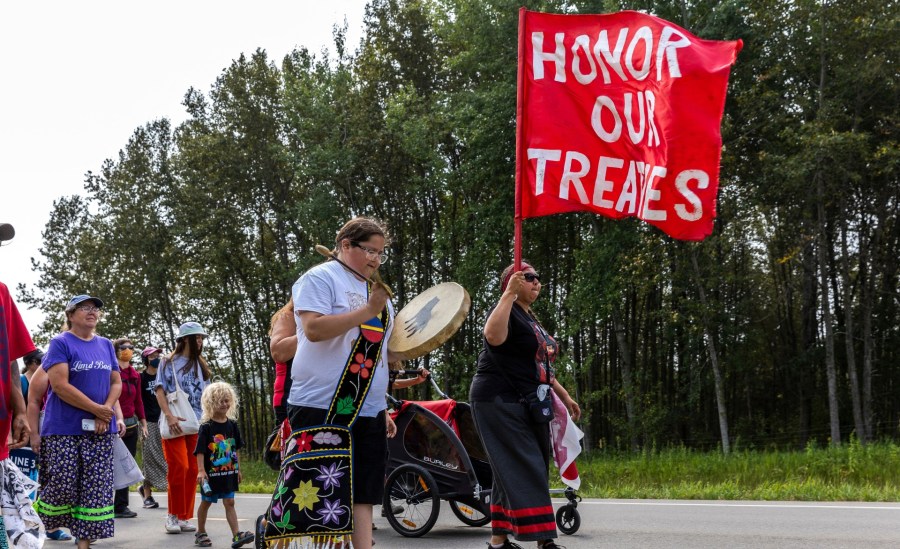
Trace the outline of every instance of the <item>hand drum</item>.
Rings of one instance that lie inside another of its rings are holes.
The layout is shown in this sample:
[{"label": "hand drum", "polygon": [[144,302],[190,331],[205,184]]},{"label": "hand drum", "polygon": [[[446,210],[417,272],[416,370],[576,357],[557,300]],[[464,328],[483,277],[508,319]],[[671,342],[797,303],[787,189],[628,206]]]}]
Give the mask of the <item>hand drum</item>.
[{"label": "hand drum", "polygon": [[459,283],[447,282],[432,287],[418,295],[397,314],[392,335],[388,345],[389,351],[402,360],[410,360],[424,355],[440,346],[456,333],[464,321],[470,309],[471,301],[467,292]]}]

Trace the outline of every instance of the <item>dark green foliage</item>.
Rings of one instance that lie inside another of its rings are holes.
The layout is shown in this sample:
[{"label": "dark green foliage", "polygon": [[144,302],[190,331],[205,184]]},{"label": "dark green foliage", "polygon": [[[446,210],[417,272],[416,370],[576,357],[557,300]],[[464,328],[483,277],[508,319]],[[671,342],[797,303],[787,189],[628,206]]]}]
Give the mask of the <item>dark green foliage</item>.
[{"label": "dark green foliage", "polygon": [[[623,1],[528,2],[528,9],[584,13],[633,9],[654,13],[709,39],[743,38],[745,45],[733,70],[723,126],[724,147],[715,233],[703,243],[676,242],[643,223],[577,214],[526,220],[523,252],[547,282],[536,312],[563,345],[559,376],[584,408],[587,447],[635,450],[680,444],[701,449],[723,446],[717,403],[727,412],[730,439],[741,449],[798,446],[830,437],[821,279],[823,257],[830,298],[840,431],[864,441],[898,436],[900,368],[900,242],[898,166],[897,2]],[[383,275],[397,292],[399,308],[433,284],[453,279],[470,290],[471,317],[445,346],[417,362],[430,368],[444,390],[464,400],[481,345],[481,324],[498,295],[498,274],[512,259],[518,2],[499,0],[374,0],[367,9],[365,38],[350,54],[343,29],[335,30],[336,54],[295,51],[276,64],[262,50],[237,57],[205,94],[192,88],[183,98],[189,119],[174,129],[163,119],[138,128],[117,157],[87,176],[87,197],[59,198],[44,234],[38,290],[20,296],[49,314],[42,336],[55,334],[66,297],[83,291],[101,296],[110,304],[100,332],[172,348],[173,329],[184,320],[198,320],[208,327],[215,374],[237,384],[242,401],[242,427],[256,452],[271,427],[270,398],[273,374],[266,336],[271,315],[286,302],[298,273],[321,261],[312,246],[331,245],[339,225],[353,214],[374,215],[388,222],[393,238]],[[421,386],[404,396],[427,397],[427,387]],[[714,370],[721,371],[721,399],[717,398]]]}]

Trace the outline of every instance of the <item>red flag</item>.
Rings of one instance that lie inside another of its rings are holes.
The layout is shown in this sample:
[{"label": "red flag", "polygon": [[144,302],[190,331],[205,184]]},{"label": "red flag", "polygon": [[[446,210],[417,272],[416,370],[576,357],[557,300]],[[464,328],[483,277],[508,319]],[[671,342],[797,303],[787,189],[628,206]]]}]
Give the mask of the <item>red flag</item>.
[{"label": "red flag", "polygon": [[743,42],[701,40],[682,28],[657,17],[630,11],[606,15],[566,15],[532,12],[521,9],[519,36],[519,83],[517,113],[516,219],[576,211],[589,211],[617,219],[634,215],[677,239],[700,240],[711,234],[715,211],[721,149],[720,127],[729,71]]}]

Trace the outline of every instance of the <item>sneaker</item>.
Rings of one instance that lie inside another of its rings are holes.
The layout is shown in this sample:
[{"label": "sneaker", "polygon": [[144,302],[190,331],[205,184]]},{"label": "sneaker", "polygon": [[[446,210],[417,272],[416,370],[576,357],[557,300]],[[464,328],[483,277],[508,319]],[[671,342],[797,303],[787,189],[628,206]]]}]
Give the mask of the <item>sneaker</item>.
[{"label": "sneaker", "polygon": [[143,508],[148,509],[154,509],[159,507],[159,505],[152,496],[151,496],[144,499],[143,504]]},{"label": "sneaker", "polygon": [[237,549],[244,545],[253,541],[254,539],[254,534],[250,532],[239,532],[233,536],[233,542],[231,545],[232,549]]},{"label": "sneaker", "polygon": [[165,529],[167,533],[172,534],[177,534],[182,532],[179,522],[176,515],[167,514],[165,525]]},{"label": "sneaker", "polygon": [[197,530],[196,527],[185,520],[178,520],[178,524],[181,532],[193,532]]},{"label": "sneaker", "polygon": [[48,539],[56,541],[70,541],[74,538],[69,534],[61,529],[57,529],[52,531],[48,531],[46,535]]},{"label": "sneaker", "polygon": [[[507,539],[499,549],[524,549],[519,545],[512,542]],[[493,547],[490,542],[487,542],[487,546],[492,549]]]},{"label": "sneaker", "polygon": [[547,541],[539,546],[540,549],[567,549],[563,546],[560,546],[556,544],[554,540],[547,540]]},{"label": "sneaker", "polygon": [[137,513],[131,510],[127,506],[121,510],[114,513],[114,518],[133,518],[137,516]]}]

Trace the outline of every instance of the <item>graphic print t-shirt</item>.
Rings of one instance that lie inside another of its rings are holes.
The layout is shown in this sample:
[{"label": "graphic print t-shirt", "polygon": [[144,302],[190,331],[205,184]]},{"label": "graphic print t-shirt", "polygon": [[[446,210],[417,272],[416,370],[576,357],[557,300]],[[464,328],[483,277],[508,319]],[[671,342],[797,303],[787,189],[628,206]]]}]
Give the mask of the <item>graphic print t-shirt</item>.
[{"label": "graphic print t-shirt", "polygon": [[202,416],[201,399],[202,392],[209,382],[203,376],[202,369],[199,364],[193,363],[185,373],[184,368],[188,365],[188,359],[180,354],[171,359],[163,359],[158,369],[156,381],[157,385],[163,388],[165,394],[173,393],[176,389],[175,375],[177,371],[179,387],[187,394],[189,402],[195,413],[198,420]]},{"label": "graphic print t-shirt", "polygon": [[[68,382],[97,404],[104,404],[109,394],[111,385],[110,376],[112,371],[120,371],[111,340],[96,335],[89,341],[84,341],[70,332],[65,332],[51,339],[48,350],[42,361],[42,368],[49,373],[54,368],[68,367]],[[86,433],[82,429],[82,419],[95,419],[93,414],[65,402],[53,391],[52,383],[46,404],[44,421],[41,432],[42,435],[80,435]],[[117,433],[116,421],[111,421],[109,433]]]},{"label": "graphic print t-shirt", "polygon": [[194,455],[204,454],[204,468],[207,473],[211,490],[217,494],[227,494],[238,490],[238,471],[239,467],[237,451],[243,447],[243,443],[237,423],[229,419],[222,423],[211,420],[205,422],[200,425],[196,447],[194,451]]},{"label": "graphic print t-shirt", "polygon": [[491,346],[484,340],[485,348],[480,352],[475,376],[470,387],[470,400],[477,402],[491,402],[498,395],[506,402],[515,402],[523,395],[528,394],[536,389],[538,384],[551,382],[554,377],[552,367],[558,353],[558,346],[555,340],[541,327],[537,321],[521,308],[518,304],[513,304],[510,315],[507,338],[500,346]]},{"label": "graphic print t-shirt", "polygon": [[155,390],[157,382],[156,380],[157,374],[150,374],[143,370],[140,375],[141,396],[147,421],[155,423],[158,422],[161,411],[157,399]]}]

